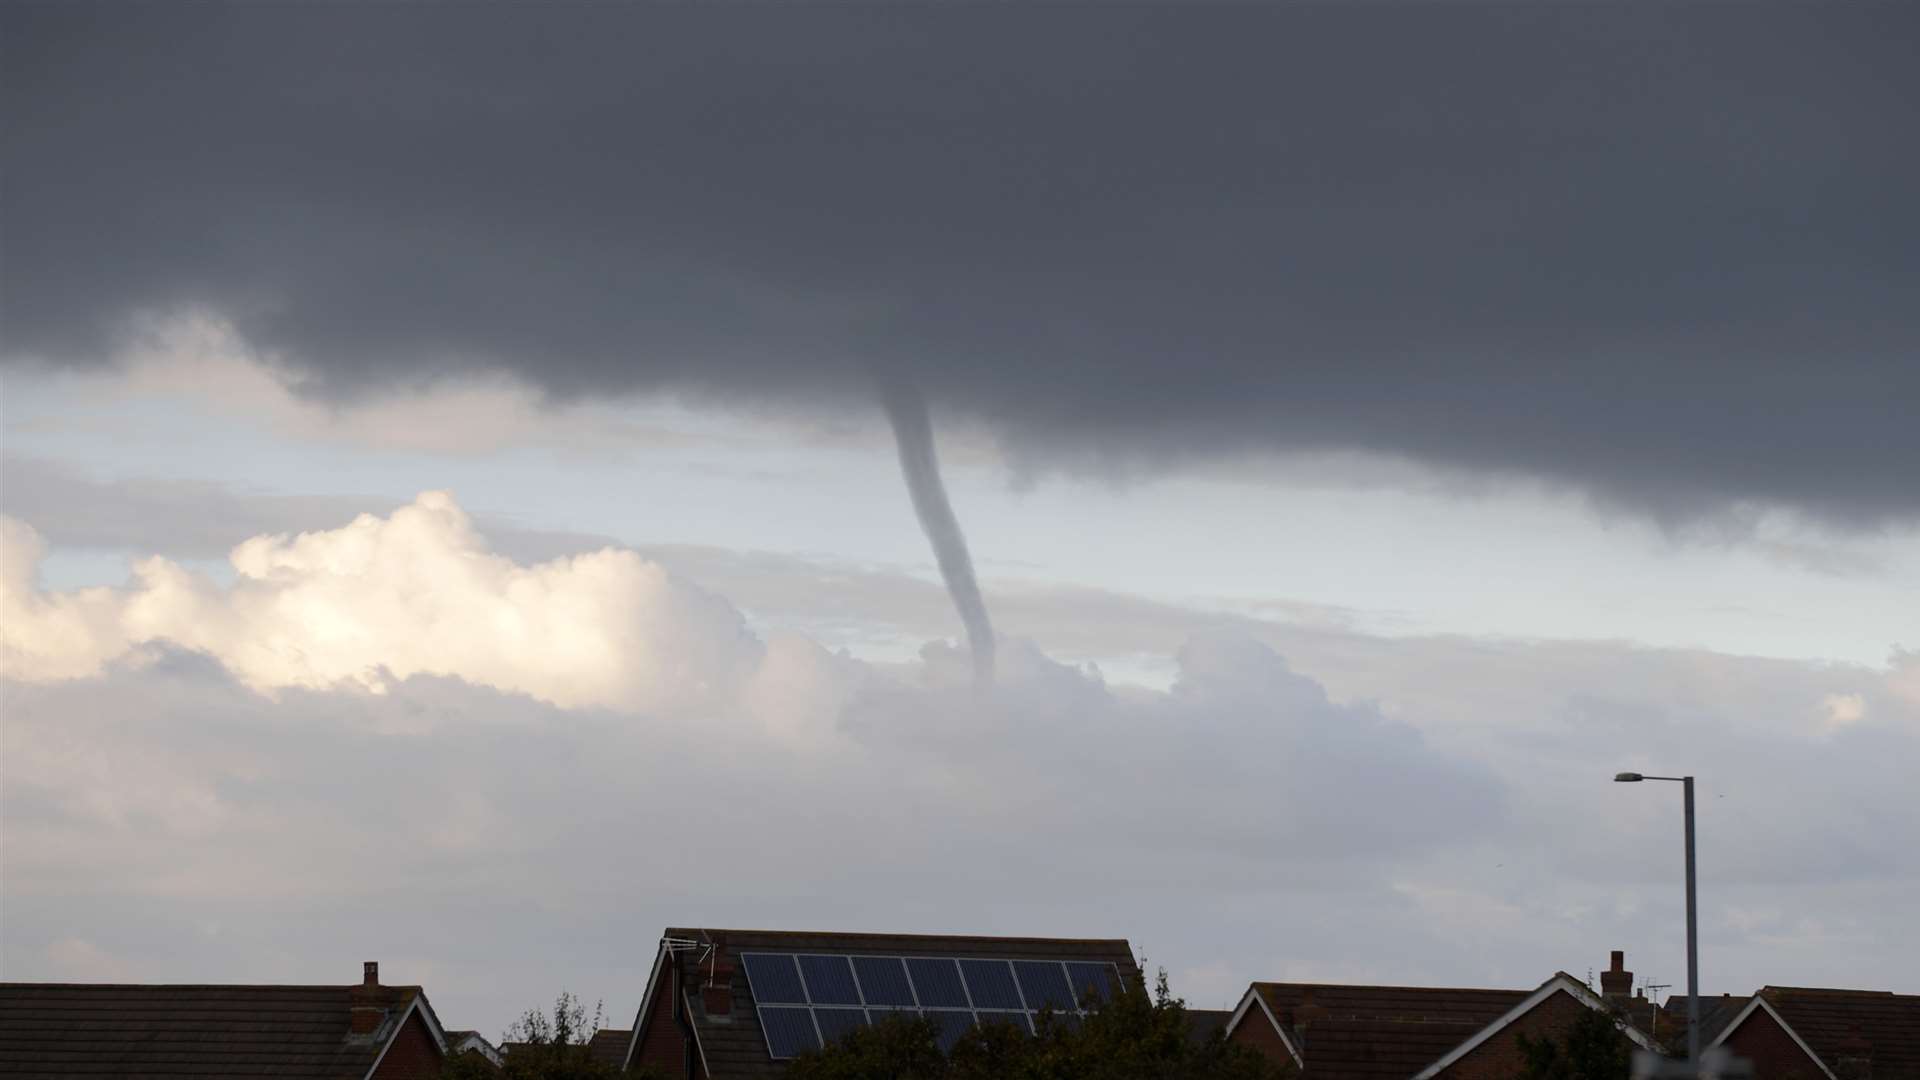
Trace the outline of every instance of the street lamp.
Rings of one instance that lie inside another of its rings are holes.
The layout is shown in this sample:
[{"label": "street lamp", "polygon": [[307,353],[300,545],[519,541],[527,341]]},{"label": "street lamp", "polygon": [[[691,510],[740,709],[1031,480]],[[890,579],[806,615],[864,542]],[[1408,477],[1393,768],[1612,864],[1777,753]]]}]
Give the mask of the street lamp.
[{"label": "street lamp", "polygon": [[1694,777],[1647,776],[1631,772],[1620,772],[1614,778],[1615,782],[1634,783],[1650,780],[1679,782],[1683,784],[1685,831],[1686,943],[1687,951],[1688,1001],[1688,1062],[1696,1065],[1700,1059],[1699,1037],[1700,1025],[1698,986],[1697,927],[1695,871],[1694,806]]}]

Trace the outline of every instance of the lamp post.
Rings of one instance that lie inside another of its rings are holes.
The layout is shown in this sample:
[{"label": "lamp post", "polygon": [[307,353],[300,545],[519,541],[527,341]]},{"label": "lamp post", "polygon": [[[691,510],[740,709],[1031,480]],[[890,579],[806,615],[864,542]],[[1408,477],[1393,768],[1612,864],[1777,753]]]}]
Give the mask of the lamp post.
[{"label": "lamp post", "polygon": [[1695,874],[1694,803],[1694,776],[1677,777],[1647,776],[1638,773],[1622,772],[1615,775],[1615,782],[1634,783],[1650,780],[1680,782],[1683,786],[1685,845],[1686,932],[1689,1025],[1687,1036],[1689,1063],[1697,1065],[1700,1060],[1699,1036],[1700,1022],[1698,987],[1697,920]]}]

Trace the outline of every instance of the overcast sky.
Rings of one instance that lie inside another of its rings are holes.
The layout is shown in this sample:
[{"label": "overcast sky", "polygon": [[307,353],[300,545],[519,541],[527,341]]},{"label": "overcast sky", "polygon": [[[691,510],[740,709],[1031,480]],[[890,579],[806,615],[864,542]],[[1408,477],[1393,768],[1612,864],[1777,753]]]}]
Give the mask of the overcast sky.
[{"label": "overcast sky", "polygon": [[[350,982],[362,958],[428,990],[447,1024],[488,1031],[568,988],[631,1020],[660,927],[683,924],[1127,937],[1197,1005],[1222,1007],[1257,977],[1528,987],[1622,949],[1641,974],[1680,983],[1678,792],[1608,784],[1616,769],[1700,774],[1705,990],[1745,993],[1766,982],[1920,991],[1905,913],[1920,907],[1920,800],[1906,774],[1920,750],[1920,157],[1911,5],[1356,5],[718,9],[17,4],[1,9],[0,530],[0,964],[7,978]],[[1001,642],[995,686],[983,693],[903,485],[880,403],[883,384],[921,392]]]}]

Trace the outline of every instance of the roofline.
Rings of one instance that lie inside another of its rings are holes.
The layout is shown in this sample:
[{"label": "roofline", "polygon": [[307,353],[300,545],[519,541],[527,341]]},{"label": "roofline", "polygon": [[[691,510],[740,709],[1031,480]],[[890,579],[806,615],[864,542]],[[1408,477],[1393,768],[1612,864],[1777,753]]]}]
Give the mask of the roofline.
[{"label": "roofline", "polygon": [[[1563,972],[1557,972],[1524,1000],[1415,1076],[1414,1080],[1430,1080],[1556,993],[1564,990],[1588,1008],[1603,1012],[1607,1011],[1606,1003],[1583,984]],[[1616,1022],[1616,1026],[1643,1049],[1657,1053],[1658,1047],[1651,1039],[1630,1025]]]},{"label": "roofline", "polygon": [[415,1006],[421,1010],[430,1032],[444,1055],[449,1045],[444,1029],[438,1020],[437,1015],[424,991],[420,989],[414,997]]},{"label": "roofline", "polygon": [[1261,1011],[1272,1026],[1298,1067],[1304,1070],[1302,1055],[1263,997],[1258,991],[1259,983],[1254,983],[1249,986],[1240,1003],[1223,1029],[1223,1038],[1229,1038],[1251,1006],[1257,1003]]},{"label": "roofline", "polygon": [[773,930],[738,928],[669,927],[668,929],[692,930],[711,937],[715,935],[752,935],[776,937],[851,937],[885,939],[915,940],[934,939],[959,942],[1021,942],[1043,944],[1059,944],[1127,946],[1131,955],[1130,941],[1125,938],[1083,938],[974,935],[922,933],[880,932],[852,930]]},{"label": "roofline", "polygon": [[663,937],[662,942],[657,946],[655,959],[648,976],[646,988],[627,1048],[621,1064],[621,1072],[631,1069],[632,1059],[646,1030],[645,1022],[649,1014],[662,965],[669,953]]},{"label": "roofline", "polygon": [[1835,987],[1789,986],[1769,984],[1759,992],[1772,991],[1777,993],[1806,994],[1842,994],[1877,997],[1902,998],[1914,998],[1920,995],[1905,994],[1889,990],[1869,990]]},{"label": "roofline", "polygon": [[1318,990],[1381,990],[1401,992],[1463,993],[1488,993],[1509,994],[1530,992],[1511,988],[1426,986],[1422,985],[1271,981],[1256,980],[1250,984],[1254,987],[1291,987]]},{"label": "roofline", "polygon": [[1717,1047],[1724,1043],[1737,1029],[1747,1021],[1756,1009],[1764,1009],[1789,1036],[1794,1042],[1816,1065],[1829,1080],[1836,1080],[1834,1073],[1765,997],[1764,989],[1755,993],[1747,1004],[1721,1031],[1710,1046]]},{"label": "roofline", "polygon": [[[125,983],[76,981],[72,982],[0,980],[0,987],[31,989],[38,988],[101,990],[264,990],[334,992],[358,988],[363,984],[297,984],[275,983],[252,984],[210,983],[153,983],[149,982]],[[419,995],[424,995],[424,988],[417,984],[380,984],[379,989],[398,991],[412,991]]]},{"label": "roofline", "polygon": [[422,1017],[439,1050],[443,1061],[448,1055],[448,1046],[445,1035],[430,1005],[426,1003],[424,992],[418,992],[412,996],[405,1011],[400,1016],[375,1059],[364,1076],[364,1080],[372,1080],[385,1056],[397,1040],[410,1018],[416,1014]]},{"label": "roofline", "polygon": [[461,1039],[455,1041],[449,1032],[449,1054],[461,1048],[461,1044],[471,1041],[478,1042],[478,1046],[473,1048],[497,1067],[503,1063],[498,1048],[477,1031],[466,1031]]}]

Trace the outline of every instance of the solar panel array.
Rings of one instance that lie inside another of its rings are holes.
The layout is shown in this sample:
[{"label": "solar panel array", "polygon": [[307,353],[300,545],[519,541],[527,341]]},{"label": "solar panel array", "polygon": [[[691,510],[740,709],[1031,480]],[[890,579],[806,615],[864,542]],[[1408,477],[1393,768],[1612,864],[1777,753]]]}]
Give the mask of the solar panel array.
[{"label": "solar panel array", "polygon": [[1090,993],[1104,1000],[1121,984],[1118,970],[1108,962],[899,956],[862,956],[743,952],[742,958],[771,1058],[788,1059],[831,1043],[891,1012],[915,1013],[939,1025],[941,1051],[948,1051],[972,1026],[1005,1023],[1031,1034],[1037,1013],[1045,1006],[1065,1015],[1077,1016],[1080,1003]]}]

